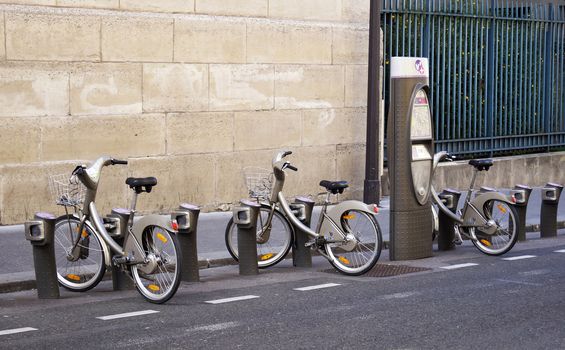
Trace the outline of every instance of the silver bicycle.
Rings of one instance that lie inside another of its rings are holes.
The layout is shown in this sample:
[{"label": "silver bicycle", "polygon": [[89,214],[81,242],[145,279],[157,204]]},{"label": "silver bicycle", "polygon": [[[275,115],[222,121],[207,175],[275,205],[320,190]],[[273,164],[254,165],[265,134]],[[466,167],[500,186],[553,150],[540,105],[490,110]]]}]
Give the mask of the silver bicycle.
[{"label": "silver bicycle", "polygon": [[[375,205],[368,205],[358,201],[351,200],[340,203],[328,210],[331,195],[341,194],[349,185],[344,181],[321,181],[320,185],[326,188],[325,198],[318,223],[315,231],[306,226],[295,216],[282,191],[284,186],[286,170],[299,170],[283,159],[293,153],[289,151],[279,151],[272,161],[273,172],[261,172],[254,168],[253,176],[247,175],[250,196],[261,205],[257,231],[258,264],[260,268],[270,267],[283,260],[294,242],[294,226],[312,238],[305,246],[317,251],[324,257],[339,271],[347,275],[361,275],[372,269],[379,259],[382,247],[382,237],[381,230],[375,218],[379,208]],[[238,260],[237,239],[237,229],[231,218],[226,228],[225,237],[227,249],[234,259]]]},{"label": "silver bicycle", "polygon": [[[495,191],[483,193],[478,196],[474,186],[478,171],[488,171],[493,164],[491,158],[481,160],[472,160],[468,163],[474,167],[473,177],[462,209],[455,214],[447,208],[432,185],[431,189],[433,201],[438,208],[455,222],[454,233],[456,238],[455,243],[461,244],[463,237],[470,239],[475,246],[482,252],[488,255],[501,255],[511,250],[517,240],[518,217],[514,207],[516,199]],[[440,152],[434,155],[433,166],[434,173],[441,160],[454,160],[447,152]]]},{"label": "silver bicycle", "polygon": [[[123,246],[110,236],[103,219],[96,208],[95,201],[102,168],[109,165],[126,165],[127,161],[101,157],[89,167],[83,165],[77,166],[70,176],[65,174],[51,177],[50,185],[57,204],[64,206],[67,214],[57,219],[55,226],[55,248],[58,282],[68,290],[80,292],[94,288],[102,279],[107,267],[115,267],[127,272],[134,281],[136,288],[145,299],[154,303],[164,303],[172,297],[178,288],[181,277],[181,251],[176,237],[178,225],[175,221],[159,215],[150,215],[134,222],[135,211],[138,193],[149,192],[158,184],[156,178],[128,178],[125,183],[134,191],[130,209],[116,209],[127,218],[127,227],[123,235]],[[70,214],[68,208],[73,208],[74,212]]]}]

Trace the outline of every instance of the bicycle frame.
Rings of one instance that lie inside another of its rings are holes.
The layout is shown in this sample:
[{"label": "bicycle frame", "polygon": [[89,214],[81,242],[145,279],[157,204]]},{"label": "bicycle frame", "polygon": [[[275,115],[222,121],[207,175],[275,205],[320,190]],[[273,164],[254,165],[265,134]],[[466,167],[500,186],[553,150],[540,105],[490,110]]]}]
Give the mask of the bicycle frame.
[{"label": "bicycle frame", "polygon": [[[351,210],[356,210],[366,212],[372,215],[375,213],[375,208],[361,202],[351,200],[343,202],[335,206],[328,211],[327,207],[329,203],[330,193],[327,193],[326,199],[315,231],[302,223],[293,213],[282,191],[285,180],[285,167],[290,164],[282,160],[288,152],[281,151],[273,158],[273,169],[275,177],[275,182],[271,196],[270,202],[274,205],[278,203],[291,223],[297,228],[312,238],[316,240],[323,238],[324,243],[345,243],[341,248],[347,251],[355,249],[356,241],[352,234],[344,232],[338,223],[341,221],[344,212]],[[338,237],[333,237],[336,233]]]},{"label": "bicycle frame", "polygon": [[[82,232],[85,222],[89,221],[93,224],[95,229],[104,242],[103,247],[105,258],[107,265],[111,264],[110,252],[120,256],[127,257],[127,264],[141,264],[145,262],[146,258],[145,252],[141,245],[143,231],[149,225],[156,225],[161,226],[174,233],[177,231],[172,228],[171,221],[159,215],[149,215],[144,217],[135,223],[133,222],[138,194],[134,191],[132,202],[130,208],[130,216],[123,247],[112,238],[107,231],[95,205],[95,201],[97,190],[102,168],[111,164],[111,158],[106,157],[102,157],[97,160],[81,174],[77,174],[78,179],[86,186],[86,192],[85,199],[82,210],[79,211],[80,219],[79,232]],[[80,240],[79,234],[72,250],[73,254],[78,251],[77,247]]]},{"label": "bicycle frame", "polygon": [[[476,191],[474,187],[478,170],[474,169],[473,175],[460,216],[454,213],[445,206],[439,197],[432,184],[431,188],[432,196],[435,203],[441,210],[459,226],[472,228],[481,226],[481,230],[488,234],[494,234],[496,227],[490,220],[483,215],[483,208],[487,201],[496,200],[513,205],[515,203],[511,198],[510,200],[504,195],[498,192],[491,192],[485,193],[479,196],[475,196]],[[434,155],[432,175],[435,171],[440,161],[447,156],[447,152],[440,152]]]}]

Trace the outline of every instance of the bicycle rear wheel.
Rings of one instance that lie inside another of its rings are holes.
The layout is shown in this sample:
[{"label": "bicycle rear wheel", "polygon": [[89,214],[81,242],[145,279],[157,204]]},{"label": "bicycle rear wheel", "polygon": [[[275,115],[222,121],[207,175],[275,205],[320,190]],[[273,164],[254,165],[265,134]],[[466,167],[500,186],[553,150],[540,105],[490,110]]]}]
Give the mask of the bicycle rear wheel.
[{"label": "bicycle rear wheel", "polygon": [[348,275],[360,275],[365,273],[372,269],[379,259],[382,247],[382,237],[381,230],[377,222],[373,216],[361,211],[351,210],[343,213],[341,219],[341,225],[345,233],[351,234],[355,237],[356,243],[353,249],[342,248],[347,247],[348,243],[327,243],[325,246],[326,252],[330,258],[330,263],[338,270],[342,273]]},{"label": "bicycle rear wheel", "polygon": [[160,304],[169,300],[176,292],[179,286],[181,278],[181,266],[182,256],[179,243],[176,235],[159,226],[152,225],[145,228],[142,236],[142,240],[141,244],[145,252],[147,260],[146,264],[131,265],[131,272],[138,290],[143,297],[150,302]]},{"label": "bicycle rear wheel", "polygon": [[[105,268],[104,253],[100,239],[88,222],[85,223],[81,233],[78,232],[80,222],[78,218],[69,215],[58,218],[55,224],[54,244],[58,281],[60,285],[69,290],[79,292],[86,291],[96,286],[104,276]],[[74,249],[76,240],[80,240]]]},{"label": "bicycle rear wheel", "polygon": [[517,215],[514,208],[508,203],[496,200],[489,200],[485,203],[483,211],[486,218],[493,221],[497,227],[496,231],[492,235],[482,231],[478,228],[474,229],[477,240],[472,243],[482,252],[488,255],[501,255],[509,251],[513,247],[517,240]]},{"label": "bicycle rear wheel", "polygon": [[[270,229],[267,228],[267,221],[271,208],[267,206],[261,206],[257,224],[257,242],[258,264],[258,268],[265,268],[273,266],[285,258],[291,248],[293,241],[293,235],[291,226],[285,216],[277,210],[274,211]],[[230,219],[226,228],[225,237],[226,246],[231,256],[238,262],[237,225],[233,223],[233,219]]]}]

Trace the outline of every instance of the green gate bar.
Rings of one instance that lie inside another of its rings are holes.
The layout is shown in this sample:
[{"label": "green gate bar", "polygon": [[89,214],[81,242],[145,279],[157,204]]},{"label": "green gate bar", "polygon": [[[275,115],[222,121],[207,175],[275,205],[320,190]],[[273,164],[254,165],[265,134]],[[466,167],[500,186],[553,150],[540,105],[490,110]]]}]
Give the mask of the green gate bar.
[{"label": "green gate bar", "polygon": [[445,150],[463,157],[474,157],[565,150],[565,0],[526,1],[522,0],[383,0],[382,18],[385,58],[385,100],[389,98],[389,59],[394,56],[413,56],[428,57],[430,64],[431,109],[434,117],[436,150]]}]

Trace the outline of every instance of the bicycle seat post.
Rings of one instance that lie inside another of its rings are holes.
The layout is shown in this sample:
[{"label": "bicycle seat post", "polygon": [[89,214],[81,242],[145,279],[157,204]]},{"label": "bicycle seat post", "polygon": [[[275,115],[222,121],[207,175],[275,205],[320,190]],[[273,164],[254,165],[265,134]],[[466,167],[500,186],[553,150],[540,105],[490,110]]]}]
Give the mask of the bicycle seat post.
[{"label": "bicycle seat post", "polygon": [[138,194],[136,190],[134,189],[132,189],[133,195],[130,206],[130,218],[128,224],[130,227],[133,225],[133,219],[135,215],[135,213],[137,201]]}]

